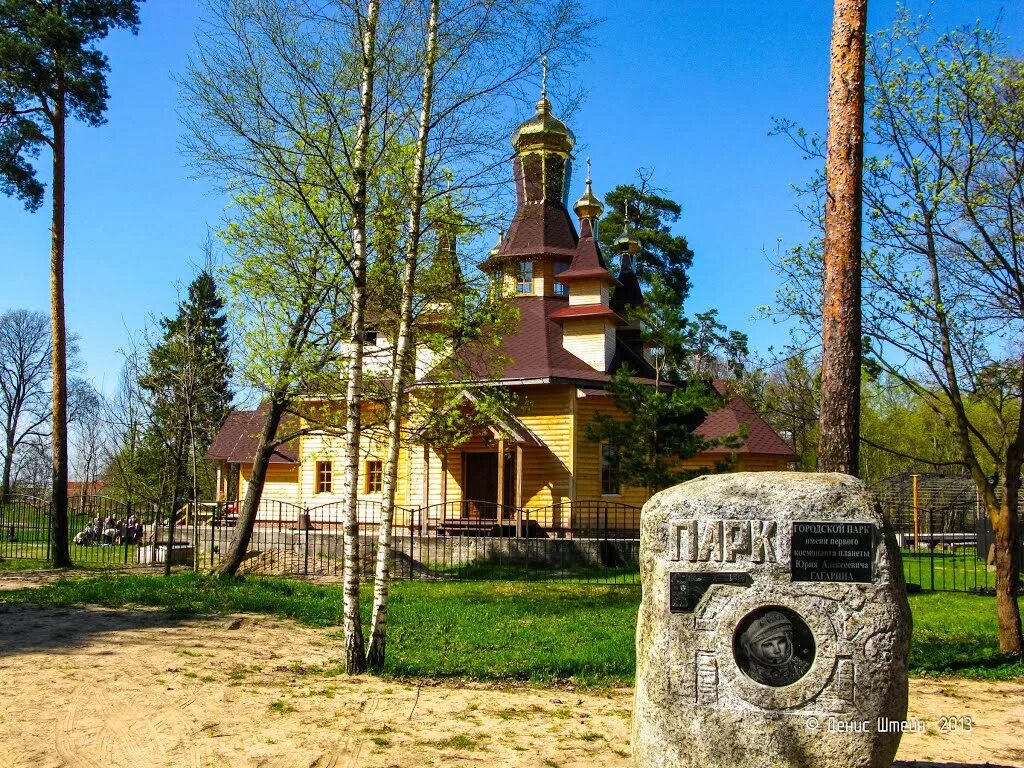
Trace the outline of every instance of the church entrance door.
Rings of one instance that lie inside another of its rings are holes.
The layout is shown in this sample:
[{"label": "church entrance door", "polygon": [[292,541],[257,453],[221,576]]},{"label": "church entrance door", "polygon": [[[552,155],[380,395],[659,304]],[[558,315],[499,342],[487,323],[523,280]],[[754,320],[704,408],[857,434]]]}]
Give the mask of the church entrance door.
[{"label": "church entrance door", "polygon": [[[463,481],[462,486],[464,503],[463,516],[471,518],[498,519],[498,452],[469,452],[463,454]],[[505,487],[503,497],[505,505],[513,504],[514,498],[514,490],[515,464],[514,455],[509,455],[505,461],[504,473]]]}]

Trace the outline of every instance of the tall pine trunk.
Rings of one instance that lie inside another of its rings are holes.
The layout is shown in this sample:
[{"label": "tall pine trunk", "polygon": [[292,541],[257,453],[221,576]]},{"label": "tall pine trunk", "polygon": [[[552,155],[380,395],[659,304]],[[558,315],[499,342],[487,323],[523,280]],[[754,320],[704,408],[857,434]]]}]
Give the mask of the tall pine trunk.
[{"label": "tall pine trunk", "polygon": [[415,280],[420,247],[420,232],[423,206],[426,154],[432,116],[433,81],[436,58],[437,30],[440,0],[431,0],[421,97],[421,104],[413,179],[410,191],[410,205],[399,326],[394,357],[391,387],[389,395],[390,407],[387,456],[382,490],[383,500],[379,530],[375,575],[370,644],[367,654],[367,665],[377,672],[383,668],[386,654],[386,632],[393,521],[401,440],[401,430],[407,369],[412,348],[412,310],[415,293]]},{"label": "tall pine trunk", "polygon": [[359,605],[360,579],[359,527],[357,509],[361,423],[364,323],[366,296],[368,157],[373,104],[376,58],[376,29],[379,13],[379,0],[369,0],[364,31],[362,37],[362,78],[359,123],[353,170],[356,183],[353,208],[353,275],[351,305],[351,354],[347,368],[346,409],[346,431],[343,457],[344,561],[343,574],[344,586],[343,623],[346,671],[350,674],[360,674],[366,670],[365,648]]},{"label": "tall pine trunk", "polygon": [[68,534],[68,510],[67,399],[66,332],[64,305],[65,198],[66,116],[64,74],[58,70],[56,78],[55,98],[52,107],[53,149],[53,167],[51,261],[50,278],[51,286],[52,364],[52,437],[51,558],[54,567],[71,567]]},{"label": "tall pine trunk", "polygon": [[835,0],[831,48],[831,65],[828,110],[829,122],[826,153],[826,188],[824,250],[822,364],[819,449],[819,470],[857,475],[859,458],[861,335],[861,226],[867,0]]}]

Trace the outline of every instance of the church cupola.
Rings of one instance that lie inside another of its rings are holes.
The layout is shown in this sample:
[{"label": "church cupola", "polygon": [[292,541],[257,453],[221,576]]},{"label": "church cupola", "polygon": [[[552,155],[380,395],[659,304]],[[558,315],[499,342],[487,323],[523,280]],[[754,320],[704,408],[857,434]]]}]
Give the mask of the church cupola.
[{"label": "church cupola", "polygon": [[644,296],[635,271],[635,259],[640,245],[638,240],[631,235],[628,228],[628,215],[622,234],[615,242],[615,246],[619,254],[619,267],[618,278],[619,286],[613,291],[610,302],[611,307],[618,313],[623,314],[631,307],[642,306],[645,302]]},{"label": "church cupola", "polygon": [[596,238],[596,223],[604,208],[602,202],[593,194],[589,163],[585,192],[574,207],[580,219],[579,241],[569,267],[555,276],[555,280],[568,288],[568,304],[547,315],[550,319],[563,325],[563,347],[598,371],[609,373],[615,352],[616,327],[626,322],[609,306],[610,291],[620,285],[607,267]]},{"label": "church cupola", "polygon": [[486,272],[494,274],[500,270],[509,275],[524,274],[528,271],[538,277],[532,295],[551,295],[555,284],[547,277],[555,271],[555,264],[569,262],[575,253],[578,237],[567,206],[572,163],[571,152],[576,140],[571,130],[553,114],[546,92],[547,69],[545,64],[540,98],[536,104],[535,115],[519,126],[512,138],[514,153],[512,160],[517,206],[515,213],[497,254],[489,256],[480,266]]},{"label": "church cupola", "polygon": [[574,204],[574,209],[581,223],[580,232],[580,237],[592,236],[597,239],[597,225],[604,208],[602,201],[593,195],[590,164],[591,159],[587,158],[587,175],[584,195]]},{"label": "church cupola", "polygon": [[575,143],[575,137],[566,124],[554,116],[546,92],[547,70],[546,60],[542,60],[543,67],[541,97],[536,104],[536,114],[518,127],[513,135],[512,142],[516,157],[521,160],[522,177],[526,183],[521,187],[517,182],[517,197],[519,205],[542,200],[559,201],[566,207],[569,181],[570,155]]}]

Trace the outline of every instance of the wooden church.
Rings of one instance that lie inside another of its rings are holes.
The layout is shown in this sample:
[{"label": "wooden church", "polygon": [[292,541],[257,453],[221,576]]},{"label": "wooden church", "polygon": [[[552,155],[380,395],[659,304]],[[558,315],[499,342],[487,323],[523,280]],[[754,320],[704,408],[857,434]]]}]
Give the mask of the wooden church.
[{"label": "wooden church", "polygon": [[[499,376],[481,366],[465,382],[467,395],[480,386],[501,386],[513,391],[520,408],[452,450],[418,444],[402,446],[396,504],[407,510],[419,510],[421,523],[510,517],[510,510],[533,510],[548,525],[574,526],[573,515],[595,515],[595,509],[631,509],[642,505],[648,495],[644,489],[622,485],[615,476],[616,448],[586,439],[585,426],[597,413],[617,410],[605,390],[615,370],[625,363],[642,378],[654,375],[642,344],[639,324],[626,320],[627,308],[645,300],[632,263],[640,244],[626,233],[616,243],[617,268],[613,271],[597,243],[596,229],[604,205],[592,192],[589,171],[582,197],[573,205],[578,225],[567,208],[575,136],[552,112],[550,103],[543,93],[533,117],[520,126],[511,139],[517,208],[508,231],[479,268],[503,285],[518,309],[519,323],[504,336],[501,351],[507,363]],[[315,524],[340,516],[340,439],[311,433],[279,451],[272,461],[262,497],[308,508]],[[686,461],[687,469],[711,468],[732,452],[736,470],[783,470],[795,459],[791,448],[739,397],[707,416],[697,431],[708,440],[745,431],[745,439],[738,449],[717,448]],[[218,463],[219,498],[243,498],[262,418],[258,411],[232,413],[207,455]],[[364,437],[359,499],[363,510],[372,510],[382,491],[384,441],[370,430]],[[466,359],[466,370],[474,371],[474,362]]]}]

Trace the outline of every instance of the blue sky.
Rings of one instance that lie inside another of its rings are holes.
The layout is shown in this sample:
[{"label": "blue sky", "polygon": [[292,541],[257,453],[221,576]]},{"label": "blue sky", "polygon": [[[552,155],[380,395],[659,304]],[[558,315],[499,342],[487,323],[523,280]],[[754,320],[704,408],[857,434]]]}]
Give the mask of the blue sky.
[{"label": "blue sky", "polygon": [[[756,306],[773,302],[777,280],[765,255],[806,239],[807,228],[797,215],[789,184],[805,179],[811,169],[785,139],[768,137],[772,117],[790,117],[811,129],[824,129],[832,3],[824,0],[584,0],[589,11],[604,19],[576,76],[587,97],[570,123],[577,137],[577,165],[591,155],[596,194],[633,179],[638,167],[654,168],[656,184],[684,206],[676,231],[687,236],[695,253],[690,312],[718,306],[721,318],[731,327],[748,332],[752,349],[763,353],[786,338],[783,330],[756,316]],[[187,0],[147,0],[138,36],[115,32],[103,45],[111,63],[108,123],[98,129],[74,125],[69,132],[66,280],[68,328],[79,335],[87,376],[104,391],[112,391],[130,337],[156,317],[174,313],[179,297],[202,263],[207,232],[220,226],[224,200],[207,180],[194,179],[179,146],[178,89],[172,77],[184,71],[200,15],[200,4]],[[0,197],[0,309],[25,308],[49,311],[49,202],[36,214],[27,213],[16,200]],[[1024,3],[1019,0],[914,0],[907,5],[916,13],[930,9],[939,28],[993,20],[1002,12],[1002,27],[1018,52],[1024,32]],[[871,0],[870,29],[890,23],[896,2]],[[570,200],[581,194],[583,173],[576,172]],[[522,105],[525,119],[533,104]]]}]

